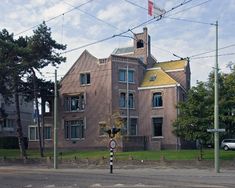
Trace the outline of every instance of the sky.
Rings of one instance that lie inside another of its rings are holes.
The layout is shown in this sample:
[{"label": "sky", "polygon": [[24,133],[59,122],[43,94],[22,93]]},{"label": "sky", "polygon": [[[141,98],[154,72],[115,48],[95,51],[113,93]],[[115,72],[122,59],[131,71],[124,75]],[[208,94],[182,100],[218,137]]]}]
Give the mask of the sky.
[{"label": "sky", "polygon": [[[148,15],[148,0],[2,0],[0,6],[0,29],[7,29],[10,33],[14,33],[15,38],[22,36],[31,36],[38,25],[44,21],[46,21],[47,26],[51,28],[52,36],[57,42],[68,45],[67,48],[63,54],[67,59],[65,63],[61,64],[57,68],[59,78],[65,75],[84,50],[88,50],[90,53],[98,58],[108,58],[115,48],[131,46],[133,43],[131,37],[135,33],[143,32],[143,27],[148,27],[148,32],[151,37],[151,53],[159,62],[179,59],[189,57],[191,69],[191,84],[194,85],[199,81],[207,81],[209,73],[214,70],[215,62],[216,34],[216,29],[215,24],[218,20],[219,67],[221,72],[229,72],[228,64],[235,63],[235,36],[234,32],[235,24],[235,0],[155,0],[155,5],[167,11],[161,20]],[[47,79],[53,79],[54,67],[48,67],[43,73],[43,77]],[[111,37],[111,39],[98,43],[95,42]],[[121,36],[116,36],[123,32],[127,32]],[[89,45],[93,43],[97,44]],[[180,6],[177,5],[184,4]]]}]

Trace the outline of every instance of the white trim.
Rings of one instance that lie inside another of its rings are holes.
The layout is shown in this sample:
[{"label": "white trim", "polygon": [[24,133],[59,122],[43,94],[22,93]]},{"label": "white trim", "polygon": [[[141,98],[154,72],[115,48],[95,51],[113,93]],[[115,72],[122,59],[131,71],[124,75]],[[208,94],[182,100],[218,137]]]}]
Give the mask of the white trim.
[{"label": "white trim", "polygon": [[163,136],[152,136],[153,139],[163,139],[165,137]]},{"label": "white trim", "polygon": [[138,90],[144,90],[153,89],[166,88],[180,86],[182,86],[178,83],[176,84],[169,85],[155,86],[142,87],[138,87]]},{"label": "white trim", "polygon": [[147,71],[152,70],[162,70],[162,68],[160,67],[155,67],[153,68],[148,68]]},{"label": "white trim", "polygon": [[173,72],[184,71],[184,69],[176,69],[172,70],[167,70],[164,72]]},{"label": "white trim", "polygon": [[161,106],[157,107],[152,107],[153,110],[162,109],[164,109],[164,106]]}]

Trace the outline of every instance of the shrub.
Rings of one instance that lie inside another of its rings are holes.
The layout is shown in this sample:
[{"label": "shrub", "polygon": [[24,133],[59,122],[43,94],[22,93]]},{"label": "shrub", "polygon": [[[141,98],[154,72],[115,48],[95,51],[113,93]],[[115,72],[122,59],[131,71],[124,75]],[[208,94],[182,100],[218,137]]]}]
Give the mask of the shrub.
[{"label": "shrub", "polygon": [[[19,147],[18,138],[14,136],[9,136],[5,137],[0,137],[0,148],[3,149],[18,149]],[[28,147],[28,141],[27,137],[24,137],[24,141],[25,149],[29,148]]]}]

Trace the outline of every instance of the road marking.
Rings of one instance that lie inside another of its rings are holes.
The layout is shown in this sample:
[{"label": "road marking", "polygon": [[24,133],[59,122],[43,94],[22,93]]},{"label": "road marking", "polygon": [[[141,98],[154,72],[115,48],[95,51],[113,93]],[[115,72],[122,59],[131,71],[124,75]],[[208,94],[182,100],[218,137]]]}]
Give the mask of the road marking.
[{"label": "road marking", "polygon": [[201,188],[225,188],[225,186],[215,185],[209,185],[200,184],[196,185],[190,185],[190,187]]},{"label": "road marking", "polygon": [[54,183],[53,185],[48,185],[44,187],[46,188],[54,188],[55,187]]},{"label": "road marking", "polygon": [[90,187],[105,188],[159,188],[163,186],[157,185],[147,185],[139,183],[139,184],[130,185],[129,183],[128,185],[122,184],[106,185],[96,184],[91,185]]},{"label": "road marking", "polygon": [[122,184],[114,184],[113,187],[124,187],[126,185]]},{"label": "road marking", "polygon": [[102,185],[100,184],[94,184],[89,187],[102,187]]},{"label": "road marking", "polygon": [[23,187],[28,188],[34,187],[30,184]]}]

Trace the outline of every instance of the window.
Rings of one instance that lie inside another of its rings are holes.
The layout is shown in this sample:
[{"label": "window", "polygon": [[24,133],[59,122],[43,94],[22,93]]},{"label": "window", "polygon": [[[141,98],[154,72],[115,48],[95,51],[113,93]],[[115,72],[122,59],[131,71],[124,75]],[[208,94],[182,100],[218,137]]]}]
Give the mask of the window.
[{"label": "window", "polygon": [[120,93],[120,98],[119,105],[121,108],[125,108],[126,106],[126,93]]},{"label": "window", "polygon": [[37,141],[38,139],[38,127],[34,126],[30,126],[29,129],[29,140],[32,141]]},{"label": "window", "polygon": [[64,98],[64,110],[67,111],[80,111],[84,110],[85,106],[85,102],[84,93],[81,94],[76,96],[68,96]]},{"label": "window", "polygon": [[153,137],[163,136],[162,132],[162,128],[163,118],[161,117],[159,118],[154,118],[152,119],[153,131]]},{"label": "window", "polygon": [[[29,140],[32,141],[37,141],[39,139],[38,134],[38,128],[35,124],[34,126],[30,126],[29,129],[29,133],[28,131],[29,135]],[[51,127],[44,127],[43,132],[44,139],[51,139]],[[42,132],[42,127],[41,130]]]},{"label": "window", "polygon": [[80,84],[83,85],[87,85],[91,83],[90,74],[91,73],[81,73],[80,76]]},{"label": "window", "polygon": [[132,135],[137,135],[137,119],[135,118],[131,118],[130,121],[129,134]]},{"label": "window", "polygon": [[[137,135],[137,118],[129,118],[129,135],[133,136]],[[127,118],[123,118],[124,125],[122,129],[122,135],[127,135]]]},{"label": "window", "polygon": [[[119,103],[119,107],[124,108],[126,108],[127,104],[126,106],[126,99],[127,101],[126,97],[126,93],[125,92],[121,92],[120,94]],[[129,93],[129,101],[128,102],[129,108],[132,108],[133,110],[134,106],[134,94],[133,93]]]},{"label": "window", "polygon": [[125,82],[126,80],[126,70],[119,70],[119,81]]},{"label": "window", "polygon": [[44,132],[43,137],[44,135],[44,139],[51,139],[51,127],[44,127],[44,131],[42,132]]},{"label": "window", "polygon": [[133,93],[129,93],[129,103],[128,101],[129,105],[129,108],[134,108],[134,97]]},{"label": "window", "polygon": [[144,46],[144,41],[142,40],[138,40],[137,43],[137,48],[143,48]]},{"label": "window", "polygon": [[45,113],[51,113],[51,103],[48,101],[46,101],[45,104]]},{"label": "window", "polygon": [[149,79],[149,81],[155,81],[157,77],[156,75],[151,75]]},{"label": "window", "polygon": [[155,93],[153,94],[152,105],[154,107],[162,107],[163,106],[162,95],[160,92]]},{"label": "window", "polygon": [[4,125],[3,123],[3,127],[10,128],[14,128],[14,120],[12,119],[6,119]]},{"label": "window", "polygon": [[65,129],[64,127],[65,133],[65,139],[72,139],[70,140],[76,139],[80,139],[84,138],[84,121],[82,120],[73,120],[71,121],[65,121]]},{"label": "window", "polygon": [[[127,78],[126,80],[127,76],[126,69],[120,69],[119,72],[119,81],[122,82],[126,82]],[[134,70],[128,70],[128,83],[134,83]]]},{"label": "window", "polygon": [[133,70],[129,70],[128,73],[128,82],[130,83],[134,83],[134,71]]}]

